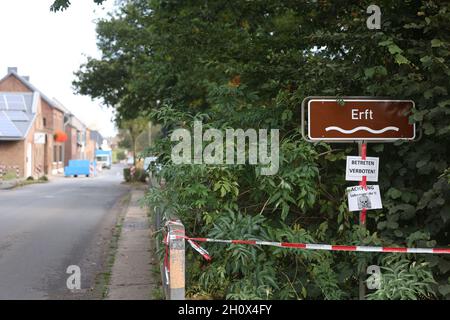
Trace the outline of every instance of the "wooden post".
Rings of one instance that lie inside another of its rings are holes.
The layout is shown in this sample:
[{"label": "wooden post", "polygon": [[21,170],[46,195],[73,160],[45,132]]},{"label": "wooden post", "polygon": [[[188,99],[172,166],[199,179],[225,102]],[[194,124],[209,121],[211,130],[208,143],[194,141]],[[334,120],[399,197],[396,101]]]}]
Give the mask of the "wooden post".
[{"label": "wooden post", "polygon": [[185,242],[184,238],[177,239],[173,237],[175,235],[185,235],[185,230],[184,226],[179,220],[171,223],[168,226],[169,235],[172,236],[169,240],[169,288],[168,292],[170,300],[185,300]]}]

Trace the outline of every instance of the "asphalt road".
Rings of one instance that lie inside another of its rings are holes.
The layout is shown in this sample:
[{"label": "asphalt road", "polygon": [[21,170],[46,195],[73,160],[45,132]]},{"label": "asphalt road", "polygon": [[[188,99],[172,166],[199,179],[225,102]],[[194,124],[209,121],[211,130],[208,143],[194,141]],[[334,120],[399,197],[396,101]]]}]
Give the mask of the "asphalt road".
[{"label": "asphalt road", "polygon": [[45,184],[35,184],[12,190],[0,190],[0,299],[78,299],[83,297],[80,293],[76,294],[67,289],[66,281],[69,276],[66,272],[68,265],[78,265],[81,270],[81,292],[89,292],[94,285],[95,276],[102,271],[102,260],[108,247],[112,229],[116,222],[119,213],[118,204],[127,193],[128,188],[122,184],[122,167],[117,166],[103,172],[100,176],[93,178],[80,177],[76,178],[56,178]]}]

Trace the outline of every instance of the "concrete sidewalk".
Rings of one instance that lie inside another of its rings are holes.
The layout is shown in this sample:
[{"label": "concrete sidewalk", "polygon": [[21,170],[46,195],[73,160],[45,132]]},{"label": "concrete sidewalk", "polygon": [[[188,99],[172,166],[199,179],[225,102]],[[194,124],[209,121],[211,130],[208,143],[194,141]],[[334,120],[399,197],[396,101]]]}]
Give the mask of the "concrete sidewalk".
[{"label": "concrete sidewalk", "polygon": [[106,299],[111,300],[143,300],[152,299],[151,294],[158,282],[153,279],[152,272],[152,264],[156,261],[152,253],[152,245],[151,228],[147,214],[147,210],[140,207],[139,201],[144,195],[144,191],[140,190],[132,190],[130,203],[124,218],[121,234],[119,239],[117,252],[112,270],[111,278]]}]

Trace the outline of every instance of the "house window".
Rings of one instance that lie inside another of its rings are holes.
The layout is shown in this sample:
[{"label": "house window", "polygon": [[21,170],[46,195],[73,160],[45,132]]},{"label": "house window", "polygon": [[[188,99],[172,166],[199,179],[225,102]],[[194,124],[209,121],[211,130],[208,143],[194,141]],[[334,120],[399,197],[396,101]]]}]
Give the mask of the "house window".
[{"label": "house window", "polygon": [[46,119],[44,116],[43,121],[43,127],[46,127],[47,123],[46,124]]},{"label": "house window", "polygon": [[81,138],[82,133],[79,131],[77,131],[77,144],[81,146],[82,144],[82,136]]},{"label": "house window", "polygon": [[54,146],[53,149],[53,162],[62,162],[63,160],[63,147],[61,146]]}]

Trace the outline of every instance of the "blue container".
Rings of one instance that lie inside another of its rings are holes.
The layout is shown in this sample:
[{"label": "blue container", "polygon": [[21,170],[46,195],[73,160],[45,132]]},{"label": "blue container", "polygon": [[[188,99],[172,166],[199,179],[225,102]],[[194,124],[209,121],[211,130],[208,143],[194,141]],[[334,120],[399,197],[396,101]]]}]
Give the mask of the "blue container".
[{"label": "blue container", "polygon": [[64,170],[64,175],[67,176],[73,176],[84,175],[89,176],[90,174],[90,161],[88,160],[69,160],[69,164]]}]

